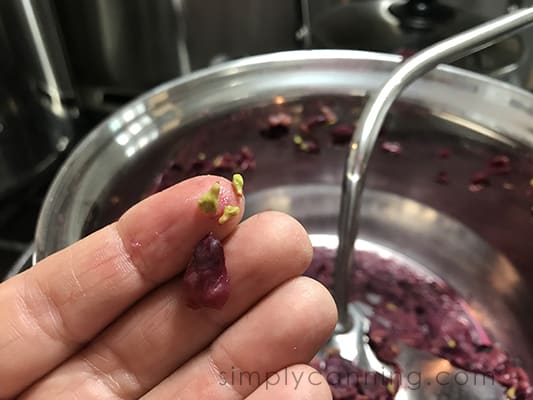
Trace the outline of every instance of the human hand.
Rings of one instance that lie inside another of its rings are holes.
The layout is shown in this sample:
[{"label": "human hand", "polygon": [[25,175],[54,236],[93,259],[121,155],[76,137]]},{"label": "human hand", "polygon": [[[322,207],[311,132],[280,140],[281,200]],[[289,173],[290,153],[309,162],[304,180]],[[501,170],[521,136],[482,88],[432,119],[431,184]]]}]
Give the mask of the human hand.
[{"label": "human hand", "polygon": [[[198,210],[197,199],[215,182],[221,182],[221,197],[243,209],[243,199],[235,194],[227,180],[213,176],[204,176],[185,181],[134,206],[116,222],[40,262],[32,268],[0,285],[0,399],[20,398],[25,399],[188,399],[253,400],[276,399],[331,399],[328,385],[317,372],[305,365],[329,336],[336,322],[335,305],[327,290],[313,280],[300,276],[310,262],[312,249],[305,230],[292,218],[276,212],[258,214],[239,224],[242,214],[222,225]],[[182,275],[196,243],[211,231],[223,242],[231,288],[229,300],[221,310],[202,309],[194,310],[185,305],[182,288]]]}]

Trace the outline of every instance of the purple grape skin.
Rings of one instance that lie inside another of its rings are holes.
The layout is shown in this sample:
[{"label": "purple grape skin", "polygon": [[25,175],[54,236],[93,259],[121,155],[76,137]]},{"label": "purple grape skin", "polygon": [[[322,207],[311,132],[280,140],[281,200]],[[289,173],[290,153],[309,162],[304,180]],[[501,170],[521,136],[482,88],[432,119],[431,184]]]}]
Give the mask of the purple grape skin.
[{"label": "purple grape skin", "polygon": [[403,150],[402,145],[398,142],[389,141],[385,141],[381,143],[381,147],[382,151],[388,153],[397,155],[402,154]]},{"label": "purple grape skin", "polygon": [[478,172],[473,175],[470,182],[469,189],[472,192],[478,192],[489,186],[490,186],[490,181],[488,175],[484,172]]},{"label": "purple grape skin", "polygon": [[511,170],[511,163],[509,157],[502,155],[493,157],[488,164],[488,173],[492,175],[501,175],[509,173]]},{"label": "purple grape skin", "polygon": [[302,133],[306,134],[311,132],[312,129],[316,126],[318,126],[327,123],[328,121],[326,116],[322,114],[318,114],[308,118],[300,125],[300,129]]},{"label": "purple grape skin", "polygon": [[471,184],[476,185],[488,186],[490,183],[490,181],[486,173],[482,172],[477,172],[479,173],[474,174],[471,179]]},{"label": "purple grape skin", "polygon": [[439,158],[446,159],[448,159],[451,155],[451,151],[447,148],[443,148],[439,150],[437,154]]},{"label": "purple grape skin", "polygon": [[435,179],[435,182],[440,184],[443,185],[448,185],[450,182],[449,174],[445,171],[439,171]]},{"label": "purple grape skin", "polygon": [[349,125],[339,125],[332,128],[330,132],[330,135],[333,143],[341,145],[350,143],[354,131],[354,127]]},{"label": "purple grape skin", "polygon": [[268,139],[279,139],[284,136],[288,133],[293,120],[291,116],[285,113],[280,112],[280,113],[270,115],[268,118],[268,127],[260,131],[262,136]]},{"label": "purple grape skin", "polygon": [[212,233],[208,233],[196,246],[190,261],[185,271],[183,281],[183,288],[188,306],[193,309],[197,309],[203,307],[217,309],[221,309],[228,300],[230,292],[230,285],[225,262],[224,250],[220,241],[216,239]]}]

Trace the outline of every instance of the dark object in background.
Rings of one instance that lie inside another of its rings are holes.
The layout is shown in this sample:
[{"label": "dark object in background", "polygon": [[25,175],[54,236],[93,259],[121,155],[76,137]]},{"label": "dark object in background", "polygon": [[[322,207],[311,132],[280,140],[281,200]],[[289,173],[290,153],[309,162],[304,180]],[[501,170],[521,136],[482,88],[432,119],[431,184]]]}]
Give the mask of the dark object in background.
[{"label": "dark object in background", "polygon": [[[12,195],[52,168],[63,151],[67,149],[73,138],[72,123],[67,107],[62,102],[62,96],[68,97],[73,94],[65,71],[62,67],[62,56],[56,56],[60,50],[57,40],[57,32],[45,25],[39,16],[47,15],[46,1],[40,3],[39,11],[27,7],[27,2],[8,0],[0,2],[0,99],[0,200]],[[55,63],[52,59],[60,60]]]},{"label": "dark object in background", "polygon": [[[359,0],[341,4],[313,13],[312,26],[313,42],[315,46],[326,48],[337,48],[383,52],[410,55],[439,41],[483,23],[490,19],[480,7],[472,7],[465,3],[458,6],[450,6],[439,0],[415,0],[391,2],[387,0]],[[522,86],[528,78],[528,54],[529,50],[525,44],[523,36],[517,35],[492,46],[480,52],[465,58],[454,65]]]},{"label": "dark object in background", "polygon": [[218,62],[264,53],[302,48],[295,34],[301,25],[301,6],[299,0],[285,0],[270,2],[258,0],[89,0],[54,0],[60,28],[63,34],[67,56],[70,62],[73,80],[83,103],[89,107],[111,111],[155,85]]}]

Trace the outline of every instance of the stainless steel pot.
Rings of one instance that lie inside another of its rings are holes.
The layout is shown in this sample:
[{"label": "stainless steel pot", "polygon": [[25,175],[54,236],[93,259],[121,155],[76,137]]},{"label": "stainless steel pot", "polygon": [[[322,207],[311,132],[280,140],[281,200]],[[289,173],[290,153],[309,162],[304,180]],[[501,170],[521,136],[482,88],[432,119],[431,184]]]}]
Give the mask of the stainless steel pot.
[{"label": "stainless steel pot", "polygon": [[[328,7],[320,6],[322,1],[310,2],[313,45],[325,48],[366,50],[399,54],[419,51],[439,41],[483,23],[494,17],[505,13],[505,1],[494,1],[487,5],[460,2],[452,6],[447,2],[435,0],[427,1],[412,0],[408,2],[395,0],[362,0],[349,2],[333,2]],[[454,65],[524,87],[529,75],[530,57],[527,37],[528,31],[500,42],[474,54],[463,58]]]},{"label": "stainless steel pot", "polygon": [[[247,145],[256,152],[257,169],[247,174],[247,215],[266,209],[277,209],[289,212],[300,220],[316,238],[335,234],[342,166],[346,148],[330,145],[326,130],[320,134],[321,152],[317,154],[298,153],[289,138],[269,142],[259,134],[269,113],[283,110],[300,119],[327,103],[345,123],[356,119],[365,95],[383,82],[401,58],[395,56],[372,53],[324,50],[282,53],[251,58],[212,68],[160,86],[129,104],[97,127],[77,148],[61,169],[46,198],[36,232],[36,260],[41,259],[113,220],[148,192],[154,180],[172,158],[189,159],[202,151],[212,156]],[[479,317],[503,346],[522,359],[526,370],[533,372],[533,325],[530,316],[533,311],[533,276],[530,243],[533,231],[531,179],[533,175],[533,96],[524,91],[488,78],[443,65],[412,86],[395,106],[386,124],[384,137],[402,142],[404,153],[396,158],[377,149],[371,164],[361,231],[362,239],[403,254],[446,280],[472,302]],[[513,170],[508,174],[492,178],[491,186],[479,192],[469,187],[471,175],[485,168],[492,156],[502,154],[511,157]],[[446,170],[450,177],[449,185],[440,185],[434,181],[441,170]],[[440,159],[436,154],[442,148],[453,149],[449,160]]]},{"label": "stainless steel pot", "polygon": [[0,199],[5,198],[52,168],[75,137],[75,119],[79,115],[73,97],[73,92],[57,32],[51,18],[52,12],[48,1],[39,2],[6,0],[0,3],[0,55],[1,59],[0,74]]},{"label": "stainless steel pot", "polygon": [[270,2],[259,0],[206,0],[200,1],[176,0],[81,0],[74,2],[67,0],[55,0],[55,6],[74,80],[82,100],[86,106],[107,109],[114,108],[157,84],[207,66],[213,62],[269,52],[300,48],[295,34],[301,25],[300,0],[289,0]]}]

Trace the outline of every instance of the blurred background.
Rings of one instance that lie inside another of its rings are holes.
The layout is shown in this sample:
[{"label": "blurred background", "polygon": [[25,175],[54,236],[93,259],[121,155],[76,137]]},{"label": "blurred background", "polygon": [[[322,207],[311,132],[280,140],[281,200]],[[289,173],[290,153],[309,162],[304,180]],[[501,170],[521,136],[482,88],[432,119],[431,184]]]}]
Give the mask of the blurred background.
[{"label": "blurred background", "polygon": [[[107,115],[138,95],[160,83],[218,63],[247,56],[285,50],[323,48],[351,49],[395,53],[407,56],[437,41],[519,7],[531,5],[533,1],[493,0],[351,0],[3,0],[0,4],[0,280],[28,263],[37,215],[48,185],[61,162],[77,142]],[[459,66],[529,89],[533,88],[532,59],[533,32],[528,31],[462,60]]]}]

